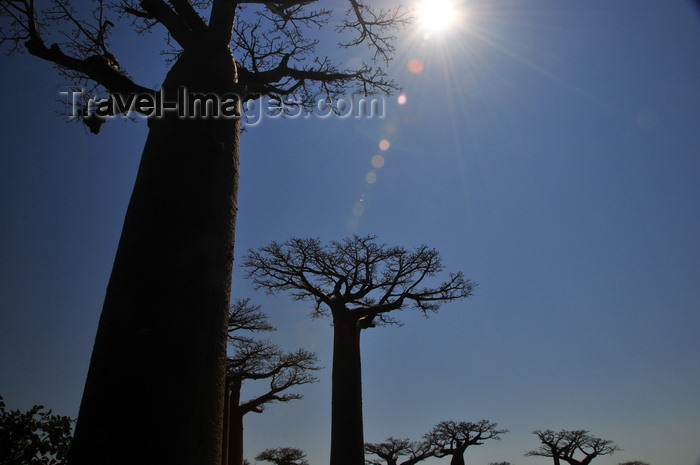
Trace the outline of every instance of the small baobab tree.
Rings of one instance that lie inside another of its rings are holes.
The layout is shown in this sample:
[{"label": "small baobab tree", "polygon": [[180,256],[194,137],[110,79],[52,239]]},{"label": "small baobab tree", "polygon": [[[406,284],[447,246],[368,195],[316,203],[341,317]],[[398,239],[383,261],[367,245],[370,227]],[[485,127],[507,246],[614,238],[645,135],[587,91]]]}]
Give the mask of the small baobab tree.
[{"label": "small baobab tree", "polygon": [[500,435],[509,431],[502,429],[497,429],[497,423],[490,422],[486,420],[482,420],[477,422],[467,422],[443,421],[439,423],[428,433],[424,437],[427,442],[435,448],[434,456],[441,457],[451,456],[450,465],[465,465],[464,454],[469,446],[481,445],[488,439],[500,440]]},{"label": "small baobab tree", "polygon": [[[381,443],[365,443],[365,450],[366,454],[374,455],[382,460],[370,459],[365,459],[366,465],[413,465],[428,458],[433,456],[434,448],[426,441],[412,441],[406,438],[400,439],[390,437]],[[398,460],[403,457],[406,459]]]},{"label": "small baobab tree", "polygon": [[360,332],[377,325],[398,323],[389,313],[411,306],[426,314],[437,311],[441,303],[465,298],[471,295],[475,284],[464,278],[461,272],[450,273],[445,281],[428,286],[429,279],[443,271],[443,265],[438,252],[424,245],[413,250],[377,243],[375,236],[355,236],[339,241],[332,241],[324,246],[319,239],[292,238],[283,243],[274,242],[257,250],[250,250],[242,263],[255,286],[271,293],[288,291],[295,300],[311,300],[315,302],[313,316],[331,316],[333,324],[332,412],[331,431],[331,465],[358,465],[364,462],[362,407]]},{"label": "small baobab tree", "polygon": [[[532,433],[538,437],[541,443],[540,447],[524,454],[528,456],[552,457],[555,465],[565,462],[571,465],[588,465],[595,458],[599,456],[612,455],[615,451],[622,450],[612,441],[592,436],[587,430],[562,430],[558,432],[551,430],[537,430]],[[578,454],[578,458],[573,457]]]},{"label": "small baobab tree", "polygon": [[309,465],[309,463],[306,459],[306,454],[301,449],[288,447],[282,447],[280,448],[276,448],[266,449],[255,457],[256,460],[261,461],[267,461],[275,464],[276,465]]},{"label": "small baobab tree", "polygon": [[[267,317],[258,306],[251,305],[248,299],[236,301],[231,310],[228,323],[230,344],[234,351],[227,358],[226,396],[225,400],[223,450],[223,465],[243,465],[243,417],[250,412],[262,413],[268,404],[274,402],[287,402],[302,398],[302,394],[286,392],[289,388],[318,381],[311,373],[319,369],[316,354],[306,350],[286,351],[266,340],[258,340],[240,334],[240,330],[255,331],[270,331],[274,329],[267,321]],[[260,393],[249,399],[241,400],[241,391],[244,383],[249,381],[267,381],[267,387]]]}]

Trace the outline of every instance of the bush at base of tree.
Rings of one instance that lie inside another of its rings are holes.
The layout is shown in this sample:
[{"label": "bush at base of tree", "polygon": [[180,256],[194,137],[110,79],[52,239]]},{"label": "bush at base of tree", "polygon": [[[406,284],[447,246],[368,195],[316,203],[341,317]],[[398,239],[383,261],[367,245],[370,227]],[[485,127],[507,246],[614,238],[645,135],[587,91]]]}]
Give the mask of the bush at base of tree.
[{"label": "bush at base of tree", "polygon": [[65,463],[65,458],[71,442],[72,422],[71,418],[66,416],[52,415],[51,411],[44,411],[43,405],[35,405],[25,413],[18,410],[8,411],[1,395],[0,397],[0,465],[61,465]]}]

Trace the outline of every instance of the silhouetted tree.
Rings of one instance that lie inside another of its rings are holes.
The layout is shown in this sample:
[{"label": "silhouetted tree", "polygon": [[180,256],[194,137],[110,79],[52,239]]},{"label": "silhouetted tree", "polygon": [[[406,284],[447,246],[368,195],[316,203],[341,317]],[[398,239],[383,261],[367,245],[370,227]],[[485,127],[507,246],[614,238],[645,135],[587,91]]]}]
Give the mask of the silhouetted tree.
[{"label": "silhouetted tree", "polygon": [[[262,413],[266,405],[272,402],[287,402],[303,397],[297,393],[284,393],[288,388],[318,381],[310,372],[319,369],[316,354],[302,349],[291,352],[284,351],[268,341],[257,340],[241,335],[239,331],[244,330],[257,332],[275,330],[267,321],[267,315],[260,311],[260,307],[251,305],[249,299],[236,301],[231,310],[228,323],[229,339],[234,351],[227,359],[226,395],[224,421],[224,465],[243,465],[243,416],[251,412]],[[269,385],[264,392],[246,401],[241,401],[241,391],[244,381],[267,380]]]},{"label": "silhouetted tree", "polygon": [[481,445],[488,439],[500,440],[500,435],[509,431],[502,429],[497,429],[497,423],[493,423],[486,420],[482,420],[478,422],[466,422],[444,421],[439,423],[428,433],[424,437],[428,443],[435,448],[434,456],[439,457],[451,456],[450,465],[465,465],[464,454],[467,448],[474,445]]},{"label": "silhouetted tree", "polygon": [[425,313],[437,311],[442,302],[465,298],[471,295],[474,283],[465,279],[461,273],[451,273],[447,280],[433,287],[420,287],[429,278],[444,270],[438,251],[423,245],[412,251],[377,243],[374,236],[354,236],[324,245],[317,239],[292,238],[283,243],[273,242],[269,245],[248,253],[243,264],[247,271],[247,277],[252,278],[257,289],[263,288],[271,293],[289,291],[295,300],[315,300],[314,317],[331,316],[334,330],[332,388],[331,465],[356,465],[364,462],[360,342],[360,332],[377,324],[399,323],[388,314],[410,305]]},{"label": "silhouetted tree", "polygon": [[255,459],[261,461],[266,461],[274,463],[276,465],[310,465],[306,459],[306,455],[301,449],[286,447],[281,448],[277,448],[267,449],[256,456]]},{"label": "silhouetted tree", "polygon": [[36,405],[24,413],[19,410],[7,411],[3,398],[0,395],[0,465],[63,465],[71,442],[72,421],[70,417],[54,415],[50,411],[45,411],[43,405]]},{"label": "silhouetted tree", "polygon": [[[135,32],[165,31],[174,61],[161,86],[163,101],[182,109],[186,102],[177,105],[179,89],[187,89],[186,99],[199,95],[204,108],[208,95],[232,97],[218,100],[208,115],[192,106],[189,119],[170,111],[149,120],[149,132],[125,220],[104,302],[69,459],[72,465],[134,465],[159,463],[198,465],[220,465],[226,348],[225,318],[229,305],[237,198],[241,103],[265,94],[296,111],[299,106],[312,109],[318,92],[332,100],[353,88],[362,93],[389,92],[396,87],[383,70],[393,51],[392,40],[397,28],[409,20],[406,8],[373,9],[364,0],[348,0],[346,14],[335,16],[325,8],[309,9],[315,0],[280,0],[273,3],[253,0],[125,0],[82,2],[67,0],[0,0],[0,44],[10,53],[23,50],[52,64],[78,88],[88,87],[109,94],[109,106],[126,105],[110,113],[132,110],[149,113],[150,105],[130,105],[135,94],[157,101],[156,91],[138,84],[125,71],[126,58],[117,59],[110,47],[110,35],[118,23],[131,23]],[[314,33],[333,19],[343,47],[370,46],[369,61],[353,69],[340,69],[331,59],[317,56]],[[77,113],[95,134],[105,119],[90,115],[84,107]],[[141,52],[137,46],[129,47],[137,57]],[[234,117],[214,117],[226,113]]]},{"label": "silhouetted tree", "polygon": [[[388,465],[413,465],[428,458],[433,456],[433,448],[427,441],[412,441],[408,439],[400,439],[389,437],[382,443],[365,443],[365,453],[375,455],[384,461]],[[365,458],[365,462],[369,465],[383,465],[382,461]],[[399,458],[406,456],[406,460],[399,462]]]},{"label": "silhouetted tree", "polygon": [[[525,456],[531,456],[552,457],[555,465],[560,465],[562,461],[566,462],[571,465],[587,465],[595,458],[599,456],[611,455],[616,451],[621,449],[613,441],[595,437],[591,435],[585,430],[562,430],[558,432],[551,430],[537,430],[532,433],[540,439],[541,443],[539,448],[526,453]],[[583,456],[581,459],[573,458],[579,451]]]},{"label": "silhouetted tree", "polygon": [[506,461],[502,461],[504,462],[492,462],[488,464],[490,465],[511,465],[511,463]]},{"label": "silhouetted tree", "polygon": [[641,461],[635,460],[634,461],[630,461],[617,464],[619,465],[649,465],[649,463]]}]

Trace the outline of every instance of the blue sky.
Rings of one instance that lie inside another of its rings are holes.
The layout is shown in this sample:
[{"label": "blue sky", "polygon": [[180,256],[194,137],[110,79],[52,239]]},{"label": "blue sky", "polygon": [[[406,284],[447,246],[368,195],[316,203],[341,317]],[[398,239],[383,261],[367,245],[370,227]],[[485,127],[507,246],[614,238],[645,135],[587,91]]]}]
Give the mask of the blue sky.
[{"label": "blue sky", "polygon": [[[584,429],[617,442],[625,451],[594,460],[599,465],[638,459],[657,465],[695,465],[700,463],[700,242],[700,18],[690,2],[638,0],[570,2],[463,1],[469,17],[448,33],[427,38],[410,30],[401,35],[390,73],[404,86],[405,104],[388,97],[385,118],[265,120],[243,134],[236,257],[238,263],[248,249],[293,236],[339,239],[353,233],[376,234],[384,242],[412,247],[425,243],[441,251],[447,270],[461,270],[479,285],[473,298],[445,306],[429,320],[406,310],[401,328],[376,328],[363,333],[365,439],[376,443],[389,436],[418,438],[440,420],[490,420],[511,431],[500,441],[469,449],[465,459],[474,465],[507,460],[516,465],[547,464],[548,460],[522,456],[537,446],[534,429]],[[39,402],[61,414],[76,416],[106,284],[147,129],[144,122],[111,121],[97,137],[58,117],[57,89],[64,83],[49,65],[27,55],[1,58],[0,125],[0,393],[10,408],[26,408]],[[286,347],[316,349],[325,367],[317,384],[298,389],[306,398],[246,419],[246,456],[250,459],[265,447],[294,446],[306,450],[312,465],[327,463],[329,442],[331,329],[327,320],[310,320],[310,304],[255,292],[236,267],[233,294],[262,304],[279,330],[270,337]],[[115,45],[120,61],[143,86],[157,87],[165,74],[156,34],[146,45],[126,29]],[[326,34],[321,48],[332,50],[333,34]],[[371,163],[377,154],[384,160],[380,168]],[[357,57],[336,55],[349,63]]]}]

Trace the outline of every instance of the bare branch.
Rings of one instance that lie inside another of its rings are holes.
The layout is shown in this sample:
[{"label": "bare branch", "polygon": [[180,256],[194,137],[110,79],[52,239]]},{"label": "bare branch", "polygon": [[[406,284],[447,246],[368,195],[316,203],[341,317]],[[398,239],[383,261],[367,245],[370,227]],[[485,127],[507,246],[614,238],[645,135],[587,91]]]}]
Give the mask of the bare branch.
[{"label": "bare branch", "polygon": [[439,255],[434,249],[422,246],[410,251],[400,247],[388,247],[384,244],[377,243],[374,236],[354,236],[341,241],[334,241],[323,247],[318,239],[305,239],[293,238],[282,244],[275,242],[256,251],[251,250],[245,258],[246,278],[252,278],[257,289],[263,288],[269,292],[289,291],[295,300],[312,300],[316,302],[314,314],[322,317],[327,310],[348,312],[367,327],[374,326],[375,322],[387,324],[396,322],[385,314],[411,304],[425,313],[437,310],[442,302],[469,297],[476,284],[464,278],[461,272],[450,274],[449,279],[435,287],[416,287],[427,279],[441,272],[443,268]]},{"label": "bare branch", "polygon": [[374,60],[381,58],[387,65],[395,49],[393,42],[396,38],[396,34],[401,27],[410,22],[409,10],[404,6],[400,5],[387,10],[382,9],[374,10],[361,0],[349,0],[351,5],[348,11],[347,17],[338,28],[338,32],[353,31],[358,35],[348,42],[340,43],[342,47],[351,47],[365,43],[373,50]]},{"label": "bare branch", "polygon": [[254,332],[267,331],[273,331],[276,329],[267,321],[268,317],[264,312],[260,311],[260,306],[252,305],[249,299],[237,299],[231,307],[228,320],[228,331],[230,340],[240,340],[241,336],[236,332],[243,331],[250,331]]},{"label": "bare branch", "polygon": [[[389,437],[382,443],[365,443],[365,453],[375,455],[385,461],[387,465],[413,465],[430,457],[434,456],[434,448],[428,441],[412,441],[406,438],[400,439]],[[377,465],[382,465],[380,461],[366,460],[366,464]],[[399,463],[399,458],[407,455],[407,459]]]},{"label": "bare branch", "polygon": [[260,461],[266,461],[274,463],[276,465],[310,465],[306,459],[306,455],[301,449],[286,447],[280,448],[266,449],[255,457],[255,460]]},{"label": "bare branch", "polygon": [[[596,456],[611,455],[616,451],[621,450],[613,441],[595,437],[591,435],[585,430],[562,430],[558,432],[551,430],[537,430],[532,433],[537,436],[541,443],[538,449],[532,450],[524,454],[527,456],[535,456],[550,457],[554,458],[556,462],[560,460],[564,461],[572,465],[588,465]],[[584,455],[580,460],[573,457],[578,452]]]},{"label": "bare branch", "polygon": [[488,439],[500,440],[500,435],[509,431],[502,429],[497,429],[497,423],[490,422],[486,420],[481,420],[478,422],[466,422],[444,421],[439,423],[428,433],[423,438],[434,447],[434,455],[437,457],[443,457],[449,455],[458,456],[462,456],[468,447],[475,445],[481,445]]}]

